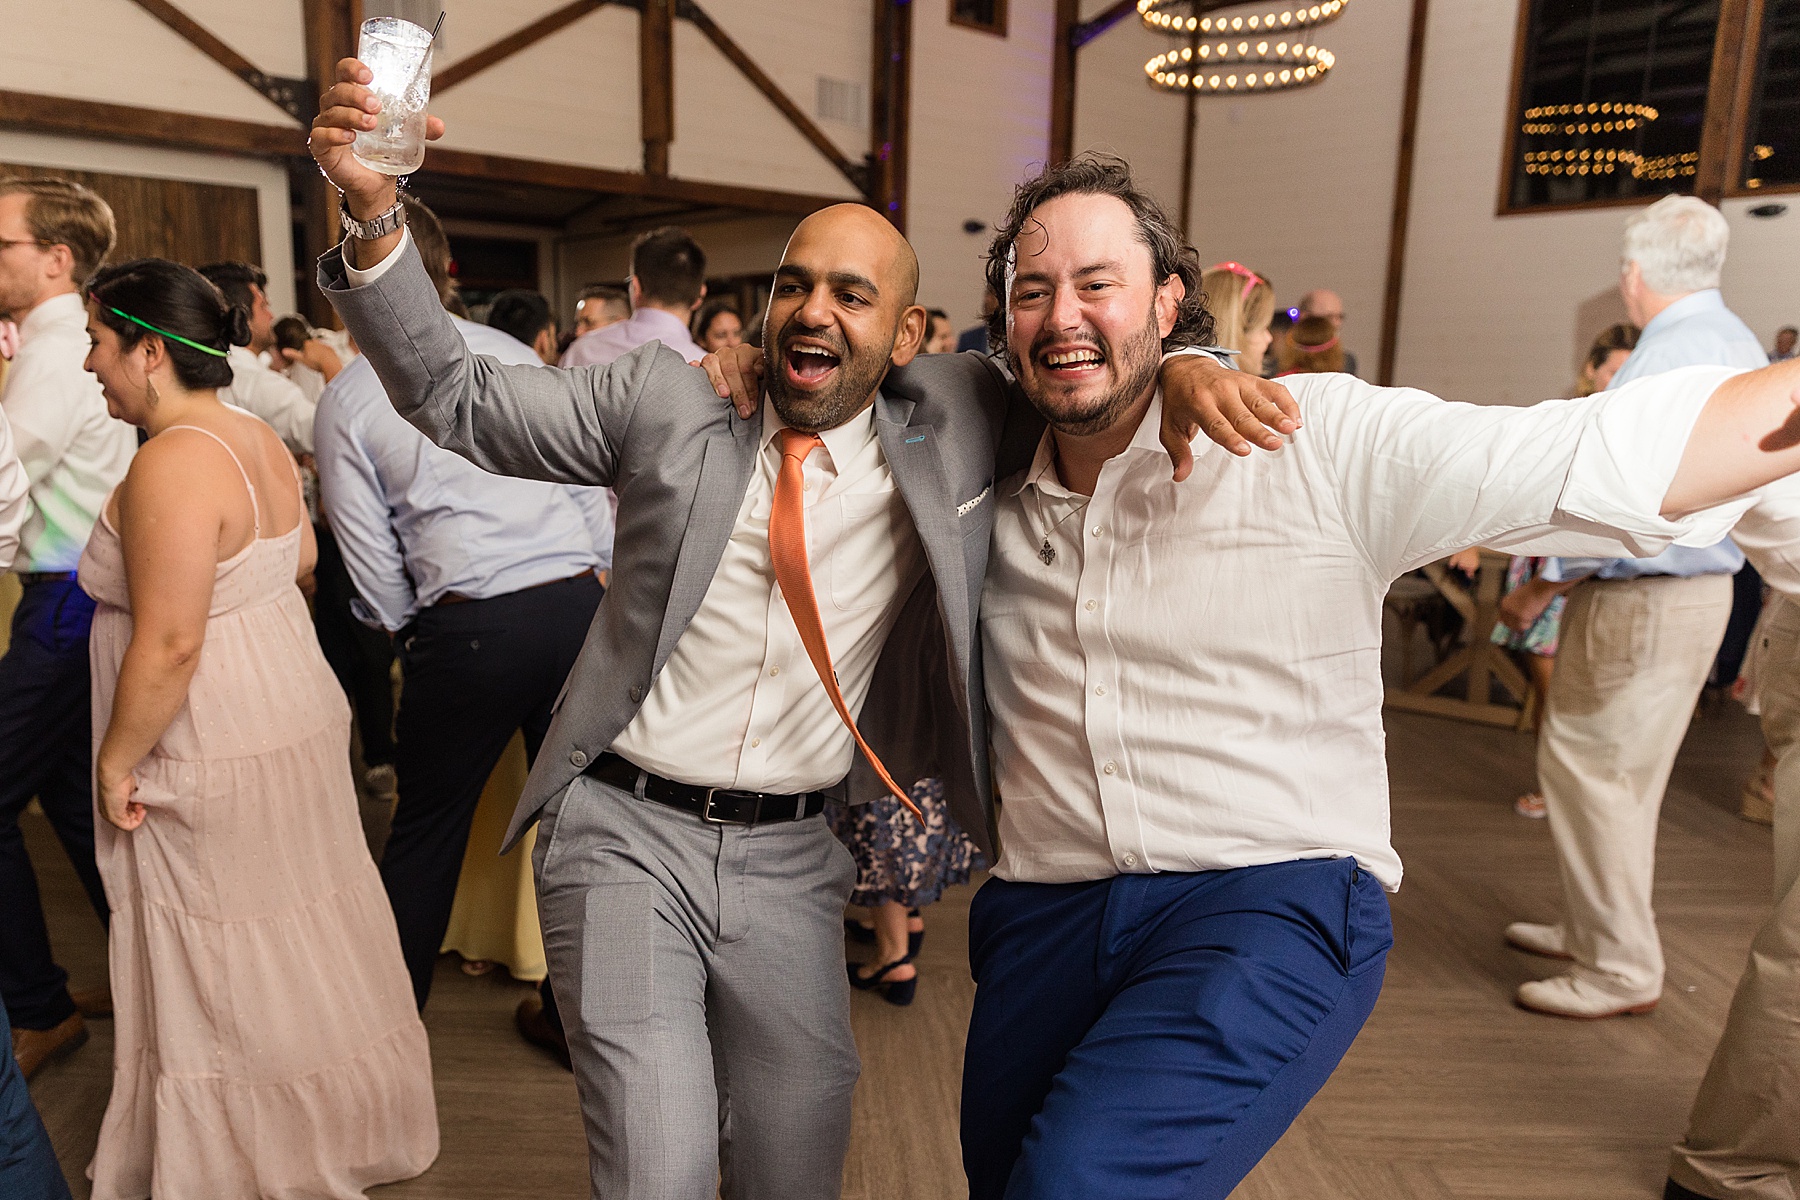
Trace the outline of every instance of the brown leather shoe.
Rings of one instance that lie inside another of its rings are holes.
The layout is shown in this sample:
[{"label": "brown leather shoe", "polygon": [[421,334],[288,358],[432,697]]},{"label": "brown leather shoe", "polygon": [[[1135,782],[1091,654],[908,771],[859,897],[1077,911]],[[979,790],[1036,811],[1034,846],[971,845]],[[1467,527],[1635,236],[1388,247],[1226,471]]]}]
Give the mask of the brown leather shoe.
[{"label": "brown leather shoe", "polygon": [[89,1035],[84,1021],[79,1012],[51,1029],[42,1031],[13,1028],[12,1033],[12,1051],[23,1075],[28,1081],[46,1063],[71,1053],[85,1043]]},{"label": "brown leather shoe", "polygon": [[523,1039],[553,1055],[565,1069],[573,1071],[566,1036],[545,1017],[542,998],[533,993],[521,1000],[515,1012],[515,1023]]},{"label": "brown leather shoe", "polygon": [[70,996],[80,1014],[87,1019],[108,1018],[114,1015],[113,1000],[109,986],[81,991],[71,991]]}]

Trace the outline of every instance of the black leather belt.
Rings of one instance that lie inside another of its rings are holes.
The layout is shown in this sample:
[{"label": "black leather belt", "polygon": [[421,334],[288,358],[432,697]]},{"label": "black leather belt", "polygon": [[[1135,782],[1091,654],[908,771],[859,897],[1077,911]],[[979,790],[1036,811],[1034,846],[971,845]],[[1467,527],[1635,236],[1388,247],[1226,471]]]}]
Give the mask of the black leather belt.
[{"label": "black leather belt", "polygon": [[20,572],[19,577],[22,585],[27,586],[38,584],[54,582],[69,582],[77,579],[77,571],[63,571],[61,572]]},{"label": "black leather belt", "polygon": [[635,795],[640,775],[644,780],[643,798],[696,815],[708,823],[751,825],[775,821],[795,821],[822,813],[826,800],[824,793],[776,794],[699,786],[673,781],[648,772],[620,756],[609,752],[601,754],[584,773]]}]

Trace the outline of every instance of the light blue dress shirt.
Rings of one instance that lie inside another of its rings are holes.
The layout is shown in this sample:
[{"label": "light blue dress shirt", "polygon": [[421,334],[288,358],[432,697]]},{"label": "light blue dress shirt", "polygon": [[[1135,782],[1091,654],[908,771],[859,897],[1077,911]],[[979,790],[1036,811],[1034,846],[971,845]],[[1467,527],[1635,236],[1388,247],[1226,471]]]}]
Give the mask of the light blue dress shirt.
[{"label": "light blue dress shirt", "polygon": [[[364,622],[395,632],[449,592],[475,599],[495,597],[612,565],[613,513],[606,489],[574,487],[489,474],[453,452],[437,447],[395,411],[366,356],[344,367],[321,394],[313,428],[324,510],[361,598],[352,605]],[[533,351],[504,332],[459,319],[454,321],[471,350],[509,364],[542,364]]]},{"label": "light blue dress shirt", "polygon": [[[1753,331],[1726,307],[1719,289],[1705,289],[1677,300],[1647,324],[1634,351],[1609,384],[1614,389],[1634,380],[1683,367],[1705,365],[1758,368],[1768,365],[1767,357]],[[1673,547],[1656,557],[1644,559],[1604,559],[1574,558],[1548,559],[1540,577],[1553,582],[1590,577],[1602,580],[1626,580],[1652,575],[1685,577],[1712,574],[1735,574],[1744,564],[1744,554],[1728,538],[1711,547]]]}]

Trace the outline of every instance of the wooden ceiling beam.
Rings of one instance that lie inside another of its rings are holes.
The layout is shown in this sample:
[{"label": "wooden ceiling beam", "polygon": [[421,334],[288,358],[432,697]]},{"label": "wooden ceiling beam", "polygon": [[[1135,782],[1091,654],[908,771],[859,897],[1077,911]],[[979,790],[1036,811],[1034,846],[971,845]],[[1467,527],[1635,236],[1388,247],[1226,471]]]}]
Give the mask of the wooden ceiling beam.
[{"label": "wooden ceiling beam", "polygon": [[836,144],[724,30],[692,0],[679,0],[676,15],[694,25],[789,122],[792,126],[854,186],[866,194],[868,187],[868,165],[851,160]]},{"label": "wooden ceiling beam", "polygon": [[840,202],[842,198],[691,180],[466,151],[435,146],[429,151],[423,171],[461,177],[673,200],[743,209],[747,211],[802,216]]},{"label": "wooden ceiling beam", "polygon": [[306,131],[296,127],[268,125],[199,115],[0,89],[0,127],[178,149],[263,156],[306,155]]},{"label": "wooden ceiling beam", "polygon": [[307,96],[306,81],[266,74],[224,41],[168,0],[132,0],[135,4],[292,117],[303,122],[311,119],[313,97]]},{"label": "wooden ceiling beam", "polygon": [[575,0],[550,12],[537,20],[433,73],[432,91],[439,95],[483,71],[545,39],[592,12],[615,0]]}]

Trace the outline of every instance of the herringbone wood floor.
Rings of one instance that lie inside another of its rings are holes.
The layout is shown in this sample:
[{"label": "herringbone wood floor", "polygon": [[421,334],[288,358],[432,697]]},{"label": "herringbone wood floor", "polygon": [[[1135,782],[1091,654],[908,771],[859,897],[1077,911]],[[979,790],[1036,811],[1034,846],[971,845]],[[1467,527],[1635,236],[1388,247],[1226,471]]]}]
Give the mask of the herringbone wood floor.
[{"label": "herringbone wood floor", "polygon": [[[1664,808],[1657,899],[1669,965],[1669,986],[1655,1014],[1590,1025],[1532,1016],[1510,1007],[1511,989],[1547,965],[1503,948],[1499,935],[1507,920],[1553,916],[1557,888],[1545,824],[1515,817],[1509,802],[1531,779],[1529,738],[1425,717],[1389,717],[1395,838],[1409,871],[1394,906],[1397,941],[1380,1006],[1336,1076],[1236,1195],[1244,1200],[1339,1198],[1343,1200],[1648,1200],[1660,1194],[1667,1145],[1676,1137],[1721,1024],[1753,930],[1768,910],[1769,834],[1732,816],[1736,793],[1760,751],[1754,722],[1732,707],[1692,726]],[[585,1195],[584,1147],[571,1077],[516,1039],[510,1016],[520,985],[466,977],[445,961],[428,1012],[445,1149],[425,1177],[375,1192],[378,1197],[501,1200]],[[938,1200],[964,1194],[955,1142],[960,1044],[972,991],[964,963],[967,888],[930,910],[918,1002],[906,1011],[857,994],[854,1014],[864,1061],[845,1194],[851,1200]],[[91,1042],[70,1059],[47,1068],[32,1086],[78,1198],[108,1091],[111,1041],[104,1021]],[[50,905],[58,948],[79,987],[104,979],[104,941],[41,817],[27,831]]]}]

